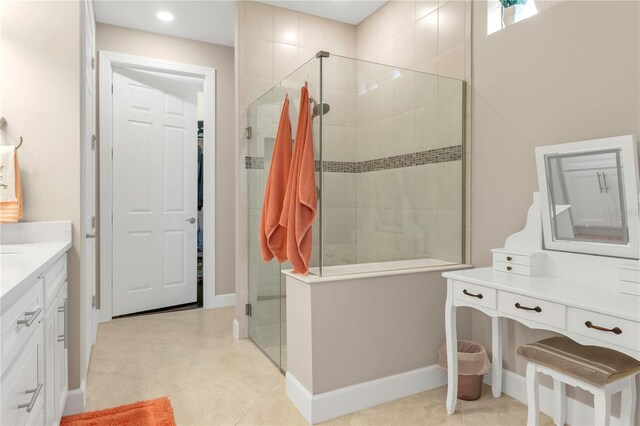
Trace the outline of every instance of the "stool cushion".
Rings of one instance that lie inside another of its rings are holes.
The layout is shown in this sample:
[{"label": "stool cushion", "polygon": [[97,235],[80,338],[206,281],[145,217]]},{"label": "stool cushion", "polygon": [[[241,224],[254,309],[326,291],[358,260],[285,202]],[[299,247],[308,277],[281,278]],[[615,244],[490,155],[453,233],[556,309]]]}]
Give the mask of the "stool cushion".
[{"label": "stool cushion", "polygon": [[523,345],[518,348],[518,354],[530,361],[544,366],[595,386],[600,387],[628,376],[640,372],[640,361],[620,352],[607,348],[596,346],[587,346],[579,344],[569,338],[561,336],[545,339],[534,343]]}]

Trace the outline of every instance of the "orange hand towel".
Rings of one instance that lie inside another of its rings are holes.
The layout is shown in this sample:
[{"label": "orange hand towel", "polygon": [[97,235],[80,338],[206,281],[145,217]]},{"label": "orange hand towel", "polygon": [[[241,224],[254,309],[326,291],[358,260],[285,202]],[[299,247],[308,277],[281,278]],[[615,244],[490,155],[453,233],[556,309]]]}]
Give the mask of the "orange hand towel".
[{"label": "orange hand towel", "polygon": [[309,264],[312,248],[312,225],[316,216],[317,202],[315,175],[315,164],[308,90],[306,83],[301,92],[299,116],[292,163],[286,191],[285,204],[280,220],[280,224],[287,227],[287,252],[288,260],[292,263],[294,272],[306,275],[309,270]]},{"label": "orange hand towel", "polygon": [[291,162],[292,149],[291,145],[292,139],[291,123],[289,117],[289,100],[287,95],[283,105],[274,147],[271,164],[264,197],[260,226],[261,255],[264,261],[268,262],[275,256],[278,262],[282,263],[287,260],[287,230],[285,226],[280,225],[280,217],[283,209]]},{"label": "orange hand towel", "polygon": [[0,202],[0,223],[9,223],[18,222],[23,216],[22,190],[21,186],[17,150],[14,155],[14,159],[15,165],[14,169],[15,175],[15,187],[16,201]]}]

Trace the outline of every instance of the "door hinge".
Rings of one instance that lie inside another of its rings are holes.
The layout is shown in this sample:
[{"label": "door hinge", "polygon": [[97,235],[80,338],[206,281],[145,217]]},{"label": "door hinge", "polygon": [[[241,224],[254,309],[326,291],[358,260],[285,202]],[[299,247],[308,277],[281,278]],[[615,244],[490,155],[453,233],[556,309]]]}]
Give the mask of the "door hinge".
[{"label": "door hinge", "polygon": [[251,317],[252,315],[252,305],[250,304],[246,304],[245,307],[245,311],[247,316]]},{"label": "door hinge", "polygon": [[94,230],[95,230],[96,226],[96,218],[97,217],[93,216],[91,218],[91,229]]},{"label": "door hinge", "polygon": [[111,93],[113,93],[113,83],[111,86]]},{"label": "door hinge", "polygon": [[95,309],[96,307],[96,295],[93,295],[92,298],[92,308]]},{"label": "door hinge", "polygon": [[91,140],[91,148],[94,152],[96,148],[96,146],[97,139],[96,135],[92,135]]},{"label": "door hinge", "polygon": [[91,60],[91,68],[94,69],[95,69],[95,57],[92,57]]},{"label": "door hinge", "polygon": [[246,128],[245,132],[245,136],[247,139],[251,139],[252,137],[252,127],[250,126]]}]

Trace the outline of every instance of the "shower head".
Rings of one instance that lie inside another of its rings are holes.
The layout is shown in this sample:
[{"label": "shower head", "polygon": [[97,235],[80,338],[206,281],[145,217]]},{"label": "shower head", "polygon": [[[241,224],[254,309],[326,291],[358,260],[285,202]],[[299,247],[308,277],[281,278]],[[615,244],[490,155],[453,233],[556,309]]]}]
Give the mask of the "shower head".
[{"label": "shower head", "polygon": [[323,103],[322,102],[321,107],[315,99],[311,98],[310,97],[310,102],[314,105],[313,107],[312,114],[311,118],[313,119],[321,114],[324,115],[328,113],[330,109],[330,105],[327,103]]}]

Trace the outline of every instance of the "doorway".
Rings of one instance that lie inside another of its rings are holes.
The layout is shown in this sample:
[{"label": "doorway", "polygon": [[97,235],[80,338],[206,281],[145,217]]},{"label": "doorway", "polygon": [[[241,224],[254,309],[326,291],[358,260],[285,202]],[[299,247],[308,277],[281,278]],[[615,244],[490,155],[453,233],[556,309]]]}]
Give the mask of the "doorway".
[{"label": "doorway", "polygon": [[[215,296],[215,184],[214,180],[215,120],[206,118],[215,116],[215,69],[108,52],[100,52],[100,178],[100,217],[111,217],[111,221],[101,220],[101,295],[100,320],[108,322],[112,317],[178,307],[198,307],[198,275],[202,276],[201,303],[210,308]],[[201,103],[199,118],[198,97]]]}]

